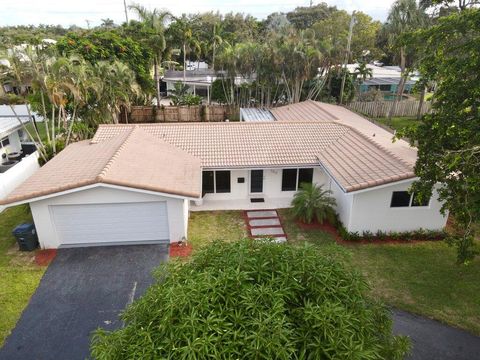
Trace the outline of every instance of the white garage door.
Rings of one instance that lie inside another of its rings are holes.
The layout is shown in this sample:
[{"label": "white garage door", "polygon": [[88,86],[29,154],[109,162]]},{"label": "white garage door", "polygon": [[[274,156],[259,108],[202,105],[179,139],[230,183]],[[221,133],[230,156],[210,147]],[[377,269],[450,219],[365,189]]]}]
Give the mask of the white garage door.
[{"label": "white garage door", "polygon": [[78,246],[88,246],[95,245],[167,242],[169,238],[168,219],[166,202],[144,202],[142,203],[85,204],[79,205],[59,205],[51,206],[51,214],[61,247]]}]

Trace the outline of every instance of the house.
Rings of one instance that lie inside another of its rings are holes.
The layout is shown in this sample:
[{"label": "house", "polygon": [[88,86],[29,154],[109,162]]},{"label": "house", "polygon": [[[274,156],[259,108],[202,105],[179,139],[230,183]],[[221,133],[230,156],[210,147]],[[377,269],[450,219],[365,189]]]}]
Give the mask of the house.
[{"label": "house", "polygon": [[[38,161],[38,155],[34,144],[29,143],[25,133],[22,127],[22,123],[28,123],[30,120],[29,116],[24,114],[26,110],[24,105],[17,105],[13,107],[19,118],[14,115],[12,109],[8,106],[0,106],[0,200],[6,197],[12,190],[29,177],[39,168]],[[0,205],[0,213],[5,207]]]},{"label": "house", "polygon": [[[361,94],[373,90],[379,90],[385,93],[385,100],[391,100],[391,94],[395,94],[397,91],[401,76],[401,71],[399,66],[379,66],[372,64],[365,65],[372,71],[372,76],[362,81],[359,89]],[[410,93],[418,79],[416,76],[410,76],[405,83],[404,93]],[[356,64],[347,64],[347,70],[353,75],[359,65],[357,62]]]},{"label": "house", "polygon": [[441,206],[436,192],[428,202],[422,203],[407,191],[415,178],[413,167],[417,152],[404,141],[391,142],[391,134],[363,118],[339,106],[309,101],[270,110],[278,121],[268,122],[178,123],[165,123],[126,125],[100,125],[93,139],[70,145],[14,191],[3,203],[10,206],[25,203],[30,204],[42,248],[162,242],[175,242],[187,237],[189,211],[287,208],[301,183],[312,182],[331,190],[337,202],[337,213],[348,231],[406,231],[420,228],[438,230],[444,227],[447,218],[439,213]]}]

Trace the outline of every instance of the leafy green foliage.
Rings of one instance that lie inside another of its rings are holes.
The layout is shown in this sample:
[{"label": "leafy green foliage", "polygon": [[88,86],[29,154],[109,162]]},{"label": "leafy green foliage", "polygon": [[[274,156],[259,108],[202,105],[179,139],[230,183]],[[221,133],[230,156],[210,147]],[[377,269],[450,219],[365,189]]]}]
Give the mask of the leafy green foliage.
[{"label": "leafy green foliage", "polygon": [[334,219],[335,215],[334,207],[336,206],[336,202],[334,198],[330,196],[331,192],[330,190],[323,190],[322,186],[314,184],[304,183],[297,192],[296,192],[292,201],[292,212],[295,217],[306,223],[310,224],[314,220],[318,221],[321,225],[326,220]]},{"label": "leafy green foliage", "polygon": [[142,46],[140,42],[126,36],[119,34],[119,30],[102,30],[93,31],[82,35],[75,33],[68,33],[57,42],[56,46],[60,53],[68,56],[72,54],[80,55],[87,61],[93,64],[103,61],[107,61],[111,62],[116,60],[126,63],[135,73],[137,82],[145,92],[151,92],[153,89],[153,82],[150,73],[150,65],[152,61],[153,54],[149,47]]},{"label": "leafy green foliage", "polygon": [[171,262],[157,273],[157,281],[144,296],[129,307],[123,315],[126,327],[113,332],[98,330],[93,337],[92,356],[97,359],[151,358],[186,359],[227,359],[236,358],[259,359],[313,359],[330,358],[353,359],[401,359],[408,348],[408,339],[392,335],[390,314],[387,309],[367,296],[368,287],[360,275],[337,261],[320,253],[312,246],[290,246],[244,239],[235,243],[215,242],[201,250],[187,263]]},{"label": "leafy green foliage", "polygon": [[445,201],[442,210],[452,212],[459,225],[448,242],[457,248],[458,263],[468,263],[479,253],[475,245],[473,223],[480,218],[480,72],[480,31],[480,9],[471,9],[439,19],[438,24],[426,30],[418,31],[403,40],[416,44],[418,51],[422,54],[419,69],[426,82],[436,82],[436,89],[432,103],[433,111],[425,116],[417,128],[408,128],[398,134],[406,137],[416,143],[418,148],[418,158],[415,168],[415,174],[421,179],[413,184],[413,190],[425,198],[430,196],[436,185],[440,200]]}]

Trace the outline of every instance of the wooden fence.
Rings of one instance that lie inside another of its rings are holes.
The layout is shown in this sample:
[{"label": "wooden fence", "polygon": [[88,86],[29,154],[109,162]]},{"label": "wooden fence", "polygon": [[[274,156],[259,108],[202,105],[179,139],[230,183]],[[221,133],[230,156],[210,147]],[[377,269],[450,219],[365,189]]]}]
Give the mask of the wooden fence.
[{"label": "wooden fence", "polygon": [[[363,114],[372,117],[387,117],[394,102],[392,101],[381,101],[363,102],[355,101],[345,105],[349,109]],[[406,116],[413,117],[417,115],[419,105],[420,105],[418,100],[403,100],[398,102],[394,112],[393,116]],[[421,114],[423,115],[431,110],[431,102],[424,102],[422,106]]]},{"label": "wooden fence", "polygon": [[164,106],[158,107],[152,106],[133,106],[129,114],[128,119],[128,123],[142,123],[165,122],[219,122],[227,120],[237,120],[239,116],[239,108],[234,106],[214,105],[200,105],[198,106]]}]

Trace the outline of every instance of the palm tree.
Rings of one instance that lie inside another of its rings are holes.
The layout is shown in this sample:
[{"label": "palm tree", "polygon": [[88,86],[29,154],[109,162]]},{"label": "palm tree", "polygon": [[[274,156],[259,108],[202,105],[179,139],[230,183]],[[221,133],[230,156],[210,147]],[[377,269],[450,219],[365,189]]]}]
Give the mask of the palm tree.
[{"label": "palm tree", "polygon": [[154,59],[154,77],[156,89],[157,106],[160,106],[161,95],[160,92],[160,79],[159,68],[158,68],[162,61],[162,55],[166,48],[165,31],[165,23],[171,15],[168,11],[160,11],[156,9],[152,11],[147,10],[146,8],[138,4],[135,4],[128,7],[135,11],[145,26],[151,30],[152,36],[147,41],[147,45],[153,50],[154,54],[153,61]]},{"label": "palm tree", "polygon": [[115,27],[115,24],[113,20],[109,18],[105,18],[107,19],[101,19],[102,22],[100,26],[103,28],[107,29],[111,29]]},{"label": "palm tree", "polygon": [[361,81],[357,81],[358,88],[357,90],[359,93],[361,83],[363,83],[367,78],[371,78],[373,75],[373,70],[366,65],[368,64],[364,61],[361,61],[355,69],[354,71],[354,75],[355,79],[361,79]]},{"label": "palm tree", "polygon": [[221,45],[223,42],[222,32],[223,32],[222,24],[220,23],[214,23],[213,26],[213,31],[212,31],[210,40],[212,51],[212,69],[215,69],[215,61],[217,46]]},{"label": "palm tree", "polygon": [[322,186],[308,183],[301,184],[300,190],[294,195],[292,202],[292,211],[294,216],[305,223],[310,224],[313,220],[317,220],[322,225],[326,219],[331,220],[335,214],[334,207],[336,206],[336,202],[334,198],[330,196],[331,192],[330,190],[323,190]]},{"label": "palm tree", "polygon": [[416,29],[426,24],[428,17],[423,9],[418,6],[416,0],[397,0],[392,6],[385,25],[385,29],[388,34],[389,41],[393,46],[397,46],[399,48],[399,52],[401,75],[400,81],[397,88],[397,92],[387,118],[390,122],[395,110],[398,102],[403,94],[405,85],[408,75],[408,71],[406,71],[406,54],[407,50],[405,45],[403,44],[398,45],[399,37],[405,33]]}]

